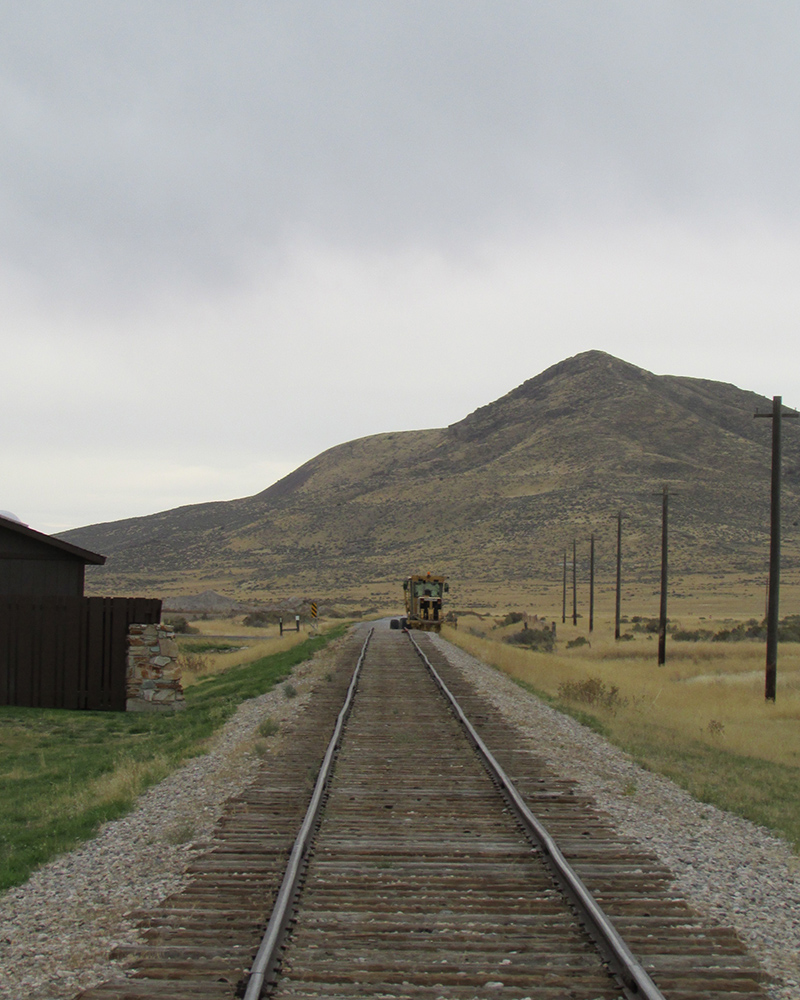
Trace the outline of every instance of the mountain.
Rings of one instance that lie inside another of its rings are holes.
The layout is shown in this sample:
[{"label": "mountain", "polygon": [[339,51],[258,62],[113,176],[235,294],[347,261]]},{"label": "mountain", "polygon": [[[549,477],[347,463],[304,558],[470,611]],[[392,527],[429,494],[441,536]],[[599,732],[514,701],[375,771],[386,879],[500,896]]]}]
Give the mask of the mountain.
[{"label": "mountain", "polygon": [[[374,435],[330,448],[261,493],[239,500],[191,505],[149,516],[78,528],[59,537],[108,556],[106,566],[94,569],[89,583],[96,592],[178,593],[211,589],[239,600],[266,599],[284,593],[351,594],[380,593],[412,571],[431,569],[488,586],[560,578],[562,553],[576,535],[585,549],[590,531],[597,535],[598,553],[606,568],[613,559],[617,511],[623,511],[627,576],[642,580],[657,579],[662,486],[670,489],[670,553],[672,574],[734,573],[764,576],[768,549],[771,421],[752,419],[757,409],[768,411],[772,401],[729,384],[678,376],[658,376],[597,350],[564,360],[447,428]],[[785,421],[784,428],[784,511],[795,522],[800,503],[800,421]],[[800,566],[797,542],[786,537],[784,567]]]}]

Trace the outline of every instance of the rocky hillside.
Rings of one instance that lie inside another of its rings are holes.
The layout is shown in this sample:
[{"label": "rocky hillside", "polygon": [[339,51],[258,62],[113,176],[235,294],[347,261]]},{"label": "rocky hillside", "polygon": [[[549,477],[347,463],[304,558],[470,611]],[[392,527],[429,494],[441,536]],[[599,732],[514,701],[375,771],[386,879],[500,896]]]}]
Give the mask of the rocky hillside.
[{"label": "rocky hillside", "polygon": [[[238,500],[193,505],[144,517],[75,529],[61,537],[109,556],[106,566],[94,570],[89,585],[98,590],[177,593],[209,588],[241,600],[288,592],[343,593],[370,581],[398,580],[411,571],[430,568],[491,583],[552,577],[565,546],[596,532],[599,558],[612,558],[617,510],[624,511],[628,574],[646,576],[652,571],[660,539],[660,492],[665,482],[671,491],[671,562],[676,572],[764,574],[769,516],[770,421],[752,419],[756,409],[769,409],[770,400],[728,384],[675,376],[658,376],[601,352],[590,351],[561,362],[447,428],[377,435],[346,443],[326,451],[258,495]],[[800,421],[784,422],[784,508],[787,525],[797,521],[800,503]],[[785,536],[786,566],[797,565],[798,545],[790,529]]]}]

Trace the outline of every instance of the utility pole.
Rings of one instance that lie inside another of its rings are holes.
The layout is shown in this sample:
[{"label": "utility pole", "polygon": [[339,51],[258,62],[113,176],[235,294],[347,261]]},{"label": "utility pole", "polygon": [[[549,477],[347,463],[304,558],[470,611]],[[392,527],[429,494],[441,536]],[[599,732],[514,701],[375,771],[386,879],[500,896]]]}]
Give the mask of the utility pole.
[{"label": "utility pole", "polygon": [[755,412],[754,417],[772,419],[771,503],[769,575],[767,611],[767,640],[765,682],[765,699],[775,702],[776,696],[780,575],[780,498],[781,476],[781,426],[783,418],[798,418],[798,413],[794,411],[783,412],[782,396],[774,396],[771,413]]},{"label": "utility pole", "polygon": [[592,532],[590,542],[590,584],[589,607],[589,632],[593,632],[594,618],[594,580],[595,558],[595,542],[594,535]]},{"label": "utility pole", "polygon": [[619,640],[621,635],[620,628],[621,606],[621,550],[622,528],[622,512],[620,511],[617,517],[617,538],[616,561],[616,591],[615,614],[615,640]]},{"label": "utility pole", "polygon": [[660,608],[658,642],[658,665],[663,666],[666,661],[667,598],[667,581],[668,577],[667,566],[668,531],[668,487],[665,483],[662,494],[662,539]]},{"label": "utility pole", "polygon": [[563,556],[563,581],[562,604],[562,624],[566,623],[566,604],[567,582],[567,553],[565,548]]},{"label": "utility pole", "polygon": [[572,614],[573,626],[577,626],[577,608],[576,585],[576,540],[573,538],[573,550],[572,573],[572,586],[573,608]]}]

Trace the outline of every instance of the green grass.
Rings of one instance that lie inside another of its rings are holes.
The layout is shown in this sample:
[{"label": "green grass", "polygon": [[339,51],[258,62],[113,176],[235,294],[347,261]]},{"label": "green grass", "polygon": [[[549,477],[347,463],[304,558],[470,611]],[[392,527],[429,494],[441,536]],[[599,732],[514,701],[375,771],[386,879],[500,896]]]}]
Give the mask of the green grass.
[{"label": "green grass", "polygon": [[144,788],[162,779],[181,762],[203,751],[205,740],[231,716],[241,702],[268,691],[290,675],[293,667],[312,655],[347,629],[344,624],[295,646],[199,681],[185,690],[187,710],[176,713],[106,713],[0,707],[0,891],[24,882],[35,868],[93,835],[101,823],[124,815]]},{"label": "green grass", "polygon": [[245,643],[233,643],[229,641],[211,640],[190,640],[179,636],[177,637],[179,646],[182,651],[194,653],[224,653],[239,650],[248,644]]},{"label": "green grass", "polygon": [[[518,678],[512,678],[516,684],[626,751],[641,767],[669,778],[698,800],[746,818],[783,836],[800,853],[800,787],[797,767],[740,754],[681,737],[669,728],[644,720],[632,725],[628,723],[623,732],[615,732],[614,717],[608,713],[605,721]],[[622,794],[635,795],[635,788],[626,787]]]},{"label": "green grass", "polygon": [[[800,851],[800,787],[797,767],[735,753],[727,749],[711,747],[702,742],[678,738],[674,731],[645,720],[633,726],[626,726],[624,734],[614,732],[614,717],[609,715],[605,721],[518,678],[512,678],[516,684],[626,751],[645,769],[668,777],[698,800],[743,817],[778,833]],[[625,787],[622,794],[635,795],[635,785]]]},{"label": "green grass", "polygon": [[624,739],[617,741],[639,764],[652,771],[665,775],[700,801],[711,804],[775,831],[791,843],[797,852],[800,847],[800,791],[797,767],[735,753],[723,748],[712,747],[700,741],[677,740],[672,732],[644,721],[639,727],[627,729]]}]

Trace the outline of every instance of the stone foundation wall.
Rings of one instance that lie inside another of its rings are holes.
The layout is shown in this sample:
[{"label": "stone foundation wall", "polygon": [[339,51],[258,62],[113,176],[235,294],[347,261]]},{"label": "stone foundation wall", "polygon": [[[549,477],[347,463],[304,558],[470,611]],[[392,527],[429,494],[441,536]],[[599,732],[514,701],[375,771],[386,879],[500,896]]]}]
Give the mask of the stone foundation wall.
[{"label": "stone foundation wall", "polygon": [[180,681],[181,669],[177,661],[179,652],[172,627],[164,625],[143,625],[133,624],[129,627],[127,665],[127,690],[126,711],[154,711],[177,710],[185,708],[185,701]]}]

